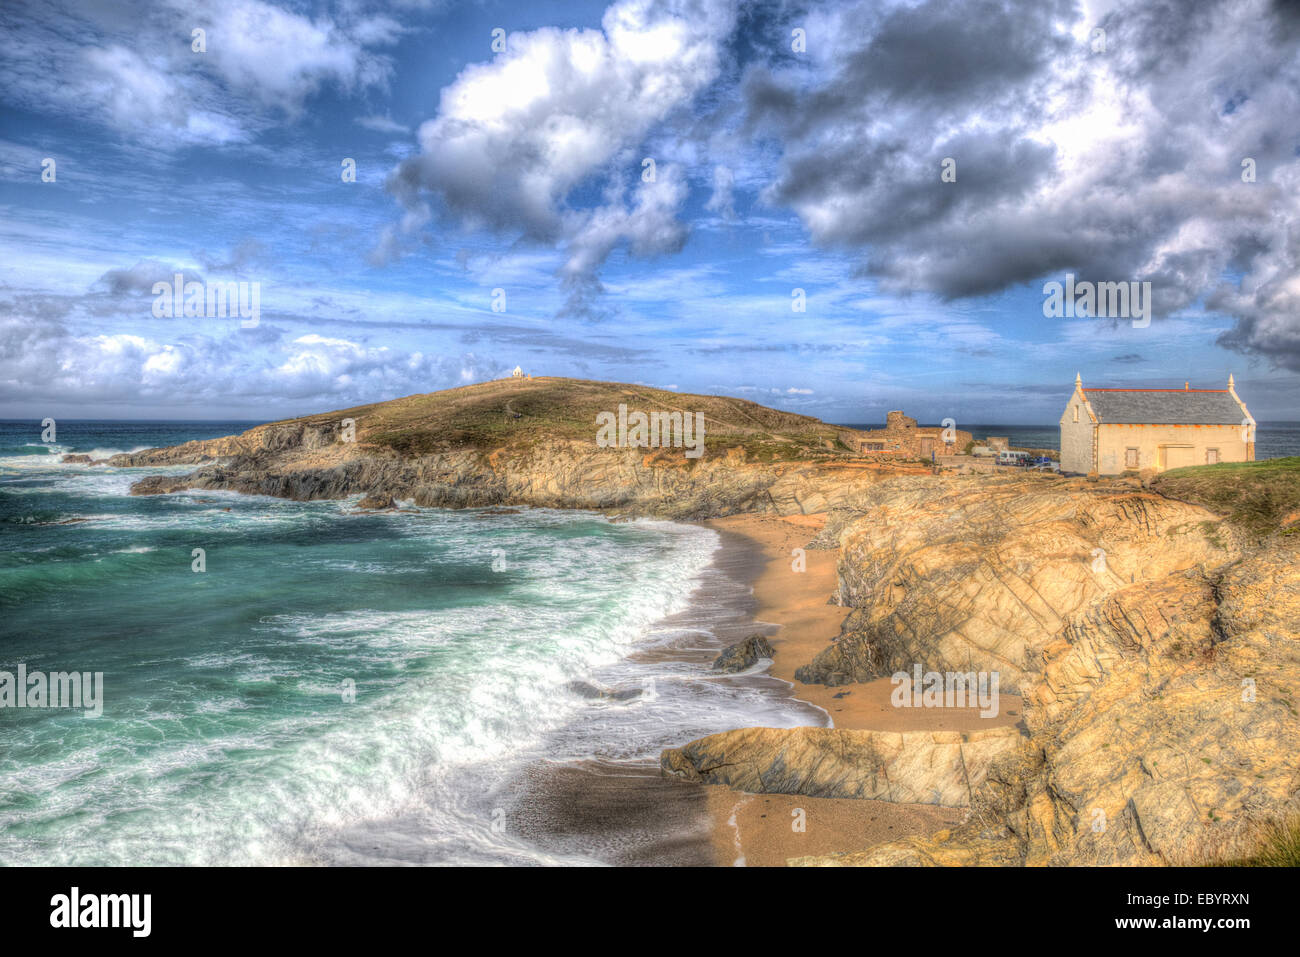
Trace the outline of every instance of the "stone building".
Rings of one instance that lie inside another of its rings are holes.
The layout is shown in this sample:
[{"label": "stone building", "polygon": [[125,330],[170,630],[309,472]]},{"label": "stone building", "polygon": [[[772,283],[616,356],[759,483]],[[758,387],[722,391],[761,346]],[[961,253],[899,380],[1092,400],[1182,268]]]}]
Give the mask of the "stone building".
[{"label": "stone building", "polygon": [[948,455],[962,453],[972,441],[972,436],[969,432],[937,426],[919,426],[916,419],[905,415],[902,411],[892,411],[887,414],[885,429],[863,431],[855,436],[857,451],[863,453],[880,453],[903,459],[930,459],[935,455]]},{"label": "stone building", "polygon": [[1153,389],[1085,389],[1077,375],[1073,393],[1060,420],[1061,472],[1089,475],[1117,475],[1126,471],[1163,470],[1179,467],[1255,460],[1255,421],[1235,391],[1234,379],[1230,374],[1226,390],[1191,389],[1187,382],[1183,390]]}]

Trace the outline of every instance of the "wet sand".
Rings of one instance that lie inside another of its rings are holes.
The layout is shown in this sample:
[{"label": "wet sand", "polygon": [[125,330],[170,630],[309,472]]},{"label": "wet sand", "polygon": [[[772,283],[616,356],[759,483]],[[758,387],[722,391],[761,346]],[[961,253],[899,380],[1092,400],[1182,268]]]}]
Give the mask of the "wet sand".
[{"label": "wet sand", "polygon": [[[828,712],[836,728],[898,731],[913,730],[981,730],[1020,722],[1021,698],[1001,693],[999,715],[984,719],[977,708],[895,708],[889,699],[894,686],[888,677],[836,687],[798,682],[794,672],[835,640],[851,609],[829,603],[837,588],[838,549],[810,549],[806,547],[825,524],[825,515],[774,516],[741,515],[706,521],[704,525],[748,539],[762,559],[753,586],[759,630],[768,635],[775,652],[770,674],[792,684],[795,696]],[[805,572],[794,572],[792,551],[804,548]]]},{"label": "wet sand", "polygon": [[898,804],[889,802],[818,798],[779,794],[748,794],[723,787],[707,786],[709,809],[712,816],[714,863],[724,866],[785,866],[789,858],[858,850],[911,836],[929,834],[962,821],[964,811],[925,805]]},{"label": "wet sand", "polygon": [[[889,697],[894,687],[889,678],[831,688],[797,682],[793,673],[837,637],[850,609],[829,603],[837,588],[838,549],[810,549],[806,547],[825,524],[825,515],[790,516],[742,515],[707,521],[709,527],[748,539],[763,560],[753,584],[757,621],[775,649],[770,674],[791,683],[795,696],[823,708],[837,728],[897,731],[920,730],[977,730],[1020,722],[1021,702],[1018,696],[1001,694],[999,716],[984,719],[976,708],[952,709],[893,708]],[[961,821],[964,811],[930,805],[902,805],[889,802],[768,794],[752,795],[719,786],[708,786],[715,859],[719,865],[782,866],[790,857],[857,850],[916,834],[930,834]],[[796,571],[794,549],[803,549],[804,571]],[[802,818],[803,830],[793,827]]]},{"label": "wet sand", "polygon": [[[508,828],[536,848],[559,859],[577,858],[620,866],[713,865],[719,862],[712,807],[716,790],[662,776],[659,767],[659,752],[702,735],[765,722],[762,711],[734,724],[709,724],[706,711],[696,732],[688,734],[668,733],[639,760],[608,761],[597,758],[566,762],[539,761],[531,765],[498,801],[507,808]],[[626,659],[653,674],[676,674],[687,679],[679,688],[687,689],[715,682],[748,687],[763,701],[778,704],[786,722],[822,726],[829,721],[821,709],[795,699],[790,686],[765,674],[719,676],[709,668],[724,647],[754,633],[757,604],[751,586],[766,564],[766,556],[749,537],[718,528],[720,547],[686,610],[659,623],[659,630],[674,636],[666,642],[651,641]],[[661,685],[659,693],[671,693],[672,684]],[[592,715],[580,714],[576,721],[593,721]],[[548,743],[539,750],[554,753]]]},{"label": "wet sand", "polygon": [[[790,857],[859,850],[912,835],[933,833],[961,821],[965,811],[928,805],[738,792],[725,787],[680,782],[660,776],[656,758],[630,762],[537,762],[516,783],[520,799],[510,810],[511,825],[533,845],[560,856],[574,855],[616,865],[783,866]],[[756,632],[768,635],[775,655],[768,674],[723,679],[761,684],[768,696],[790,699],[808,725],[881,730],[969,730],[1019,722],[1020,698],[1002,694],[1000,715],[993,720],[980,717],[977,709],[897,709],[890,704],[889,678],[832,688],[796,682],[793,673],[835,639],[850,609],[829,603],[837,588],[838,549],[807,549],[825,521],[822,515],[787,517],[744,515],[704,522],[722,536],[714,577],[692,596],[692,610],[675,617],[687,636],[678,642],[646,648],[630,657],[651,664],[664,661],[688,663],[703,674],[723,647]],[[794,548],[804,548],[805,571],[795,572],[792,567]],[[703,734],[725,731],[727,726],[703,730]],[[684,745],[687,740],[672,740],[665,747]]]}]

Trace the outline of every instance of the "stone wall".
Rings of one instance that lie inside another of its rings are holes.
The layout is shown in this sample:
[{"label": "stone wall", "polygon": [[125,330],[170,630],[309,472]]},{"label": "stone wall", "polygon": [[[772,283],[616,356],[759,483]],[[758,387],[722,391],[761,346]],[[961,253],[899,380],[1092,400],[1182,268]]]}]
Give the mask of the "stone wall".
[{"label": "stone wall", "polygon": [[[855,437],[856,451],[866,454],[875,454],[901,459],[930,459],[932,455],[944,455],[964,452],[967,445],[973,441],[971,433],[956,429],[949,431],[940,426],[919,426],[916,419],[906,415],[901,411],[892,411],[887,414],[886,428],[863,431]],[[947,432],[952,441],[944,441]]]}]

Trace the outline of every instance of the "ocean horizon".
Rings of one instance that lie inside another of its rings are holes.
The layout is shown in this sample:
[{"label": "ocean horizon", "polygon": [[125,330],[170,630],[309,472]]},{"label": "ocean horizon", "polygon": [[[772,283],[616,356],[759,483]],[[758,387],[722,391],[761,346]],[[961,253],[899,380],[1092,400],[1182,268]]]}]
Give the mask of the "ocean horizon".
[{"label": "ocean horizon", "polygon": [[[205,439],[237,434],[265,423],[257,420],[59,419],[64,441],[56,443],[39,442],[40,424],[35,419],[0,419],[0,455],[90,454],[109,451],[93,446],[98,439],[113,440],[115,451],[138,451],[146,448],[171,445],[194,439]],[[990,436],[1007,436],[1012,446],[1060,450],[1060,437],[1058,424],[961,424],[957,427],[981,440]],[[1261,421],[1256,424],[1256,460],[1300,455],[1300,421]],[[883,423],[847,423],[829,423],[844,428],[867,430],[882,428]],[[937,426],[941,424],[920,422],[921,426]],[[150,439],[157,440],[157,445],[148,444]]]}]

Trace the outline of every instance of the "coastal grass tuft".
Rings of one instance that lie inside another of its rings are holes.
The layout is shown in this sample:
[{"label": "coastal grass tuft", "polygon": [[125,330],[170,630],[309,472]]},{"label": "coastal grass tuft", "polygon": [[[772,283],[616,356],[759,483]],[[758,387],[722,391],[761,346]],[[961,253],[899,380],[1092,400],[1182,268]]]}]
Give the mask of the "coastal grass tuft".
[{"label": "coastal grass tuft", "polygon": [[1300,867],[1300,814],[1292,814],[1286,818],[1269,820],[1260,826],[1255,833],[1253,849],[1247,851],[1243,854],[1224,857],[1211,862],[1211,866],[1238,867]]},{"label": "coastal grass tuft", "polygon": [[1266,536],[1295,526],[1300,514],[1300,457],[1287,457],[1253,462],[1233,463],[1189,467],[1167,471],[1153,479],[1151,487],[1165,496],[1203,506],[1223,516],[1231,523],[1257,535]]}]

